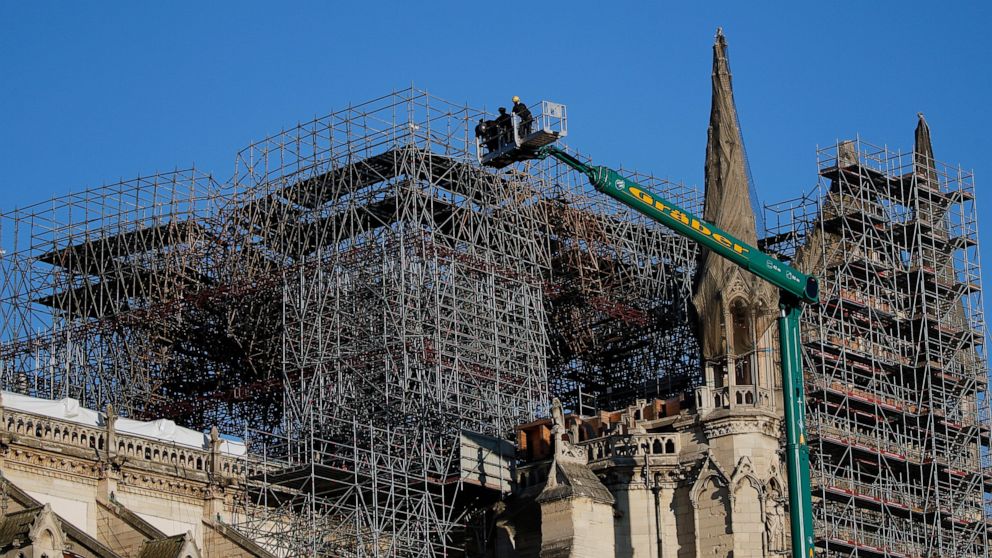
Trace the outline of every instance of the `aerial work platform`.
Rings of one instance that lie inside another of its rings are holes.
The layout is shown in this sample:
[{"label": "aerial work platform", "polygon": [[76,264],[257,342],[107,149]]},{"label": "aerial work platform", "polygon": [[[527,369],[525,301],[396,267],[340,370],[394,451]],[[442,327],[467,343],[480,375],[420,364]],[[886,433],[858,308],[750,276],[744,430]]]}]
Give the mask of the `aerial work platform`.
[{"label": "aerial work platform", "polygon": [[516,162],[532,159],[539,148],[553,143],[567,135],[567,113],[565,105],[548,101],[542,101],[529,108],[532,114],[530,120],[524,121],[516,114],[511,114],[509,120],[510,128],[501,131],[497,126],[497,121],[487,121],[493,127],[492,134],[485,137],[476,136],[477,153],[480,164],[495,168],[502,168]]}]

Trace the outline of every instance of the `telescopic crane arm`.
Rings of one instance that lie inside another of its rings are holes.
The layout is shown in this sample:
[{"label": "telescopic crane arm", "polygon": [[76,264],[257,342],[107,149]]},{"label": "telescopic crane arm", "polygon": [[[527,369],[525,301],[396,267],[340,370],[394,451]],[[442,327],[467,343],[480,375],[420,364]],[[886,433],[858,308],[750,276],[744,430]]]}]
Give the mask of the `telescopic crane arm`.
[{"label": "telescopic crane arm", "polygon": [[607,167],[587,165],[552,144],[538,149],[533,157],[540,159],[553,157],[585,175],[596,189],[629,206],[769,282],[780,289],[780,341],[787,444],[787,464],[789,483],[791,534],[794,558],[813,558],[814,549],[809,459],[809,449],[806,442],[804,386],[800,350],[799,321],[802,303],[816,304],[819,300],[819,287],[817,279],[773,258],[639,185]]}]

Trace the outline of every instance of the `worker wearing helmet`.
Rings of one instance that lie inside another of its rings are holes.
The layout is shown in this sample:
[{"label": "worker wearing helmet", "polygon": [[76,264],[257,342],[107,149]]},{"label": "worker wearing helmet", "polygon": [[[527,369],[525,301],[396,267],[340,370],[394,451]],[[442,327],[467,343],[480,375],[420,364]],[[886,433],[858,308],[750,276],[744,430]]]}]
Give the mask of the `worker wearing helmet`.
[{"label": "worker wearing helmet", "polygon": [[531,132],[533,117],[526,105],[522,103],[519,96],[513,96],[512,98],[513,104],[512,113],[517,116],[520,122],[519,129],[521,138],[528,136]]}]

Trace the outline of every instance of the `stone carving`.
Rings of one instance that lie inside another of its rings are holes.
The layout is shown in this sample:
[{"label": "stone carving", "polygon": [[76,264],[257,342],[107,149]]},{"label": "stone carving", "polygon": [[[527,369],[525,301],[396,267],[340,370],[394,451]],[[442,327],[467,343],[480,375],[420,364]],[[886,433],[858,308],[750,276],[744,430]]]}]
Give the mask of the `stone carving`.
[{"label": "stone carving", "polygon": [[734,417],[736,418],[710,423],[704,425],[704,432],[708,439],[734,434],[745,434],[758,433],[770,436],[777,436],[781,420],[770,417],[756,417],[750,418]]},{"label": "stone carving", "polygon": [[766,530],[769,550],[773,552],[779,552],[788,550],[787,543],[785,539],[785,507],[779,499],[769,499],[767,504],[766,517]]},{"label": "stone carving", "polygon": [[565,423],[562,405],[559,399],[556,397],[553,401],[551,406],[552,420],[552,430],[559,432],[564,431]]},{"label": "stone carving", "polygon": [[551,435],[554,454],[556,459],[566,459],[570,461],[576,461],[585,464],[587,460],[586,452],[567,441],[563,438],[567,432],[562,404],[558,398],[554,398],[551,408],[552,420],[552,426]]}]

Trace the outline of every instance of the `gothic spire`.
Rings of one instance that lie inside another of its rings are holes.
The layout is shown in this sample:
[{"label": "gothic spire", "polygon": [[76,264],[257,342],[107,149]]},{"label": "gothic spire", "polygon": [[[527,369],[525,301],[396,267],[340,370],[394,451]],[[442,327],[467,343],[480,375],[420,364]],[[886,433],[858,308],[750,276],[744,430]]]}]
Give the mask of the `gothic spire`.
[{"label": "gothic spire", "polygon": [[[718,29],[713,50],[712,93],[711,109],[706,148],[705,177],[704,219],[752,245],[758,244],[755,217],[752,209],[744,149],[733,96],[732,81],[727,54],[727,43],[721,29]],[[698,263],[693,300],[699,322],[703,360],[722,357],[727,351],[721,326],[726,309],[727,297],[742,290],[748,294],[748,306],[776,306],[776,292],[765,283],[744,272],[737,270],[736,266],[718,255],[702,248]]]},{"label": "gothic spire", "polygon": [[733,94],[732,79],[727,54],[727,40],[719,28],[713,48],[712,94],[711,109],[706,151],[704,219],[728,231],[747,243],[755,244],[757,240],[755,221],[751,206],[744,150]]},{"label": "gothic spire", "polygon": [[914,159],[915,169],[918,177],[933,183],[931,187],[936,187],[936,175],[933,151],[929,127],[922,113],[917,113],[918,119],[918,123],[915,132]]}]

